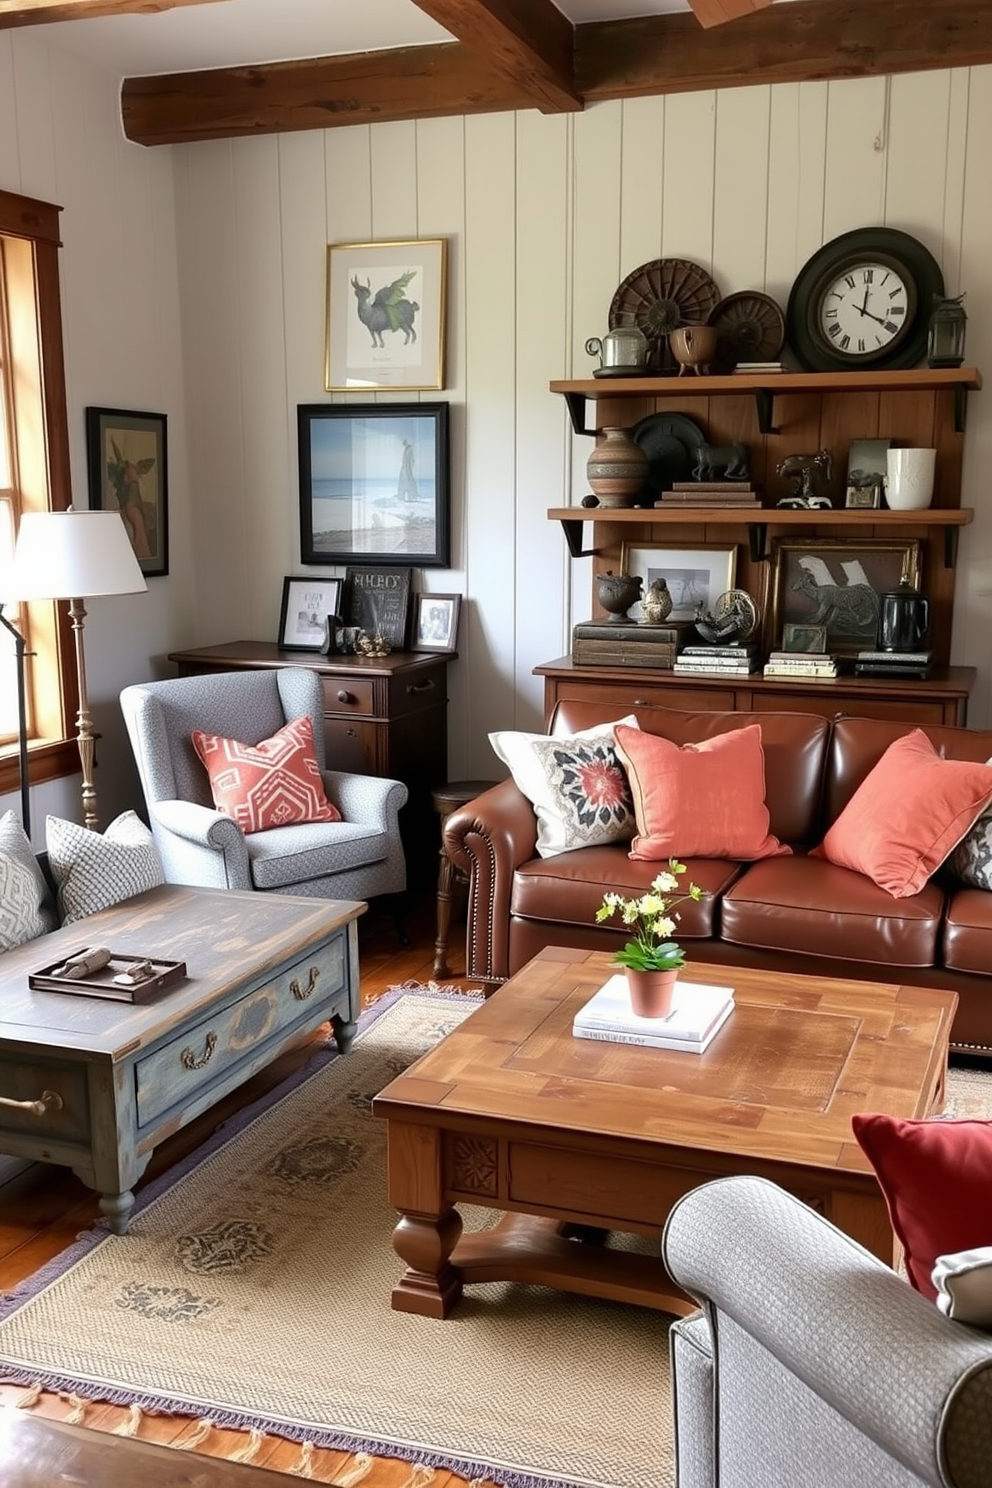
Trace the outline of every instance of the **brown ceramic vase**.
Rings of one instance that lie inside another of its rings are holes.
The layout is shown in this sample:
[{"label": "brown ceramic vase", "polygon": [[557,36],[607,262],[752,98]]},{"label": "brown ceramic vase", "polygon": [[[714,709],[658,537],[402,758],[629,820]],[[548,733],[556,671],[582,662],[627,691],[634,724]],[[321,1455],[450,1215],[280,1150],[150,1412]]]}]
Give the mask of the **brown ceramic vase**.
[{"label": "brown ceramic vase", "polygon": [[606,428],[601,431],[603,437],[588,457],[586,469],[589,486],[602,507],[630,507],[644,487],[648,471],[648,455],[622,428]]}]

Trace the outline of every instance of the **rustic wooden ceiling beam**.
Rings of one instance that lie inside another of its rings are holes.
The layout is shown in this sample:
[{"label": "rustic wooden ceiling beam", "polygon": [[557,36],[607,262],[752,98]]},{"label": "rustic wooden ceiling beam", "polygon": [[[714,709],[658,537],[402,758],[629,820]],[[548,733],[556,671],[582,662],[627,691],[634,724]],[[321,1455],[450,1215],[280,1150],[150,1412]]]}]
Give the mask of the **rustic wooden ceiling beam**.
[{"label": "rustic wooden ceiling beam", "polygon": [[864,0],[801,0],[787,5],[775,5],[738,20],[733,26],[701,30],[693,15],[678,14],[581,25],[576,30],[576,86],[587,103],[608,99],[767,83],[848,78],[982,64],[992,61],[992,7],[987,0],[889,0],[884,4],[869,4]]},{"label": "rustic wooden ceiling beam", "polygon": [[687,0],[699,24],[706,28],[721,24],[727,21],[736,19],[771,4],[773,0]]},{"label": "rustic wooden ceiling beam", "polygon": [[581,110],[582,104],[574,89],[573,74],[574,27],[550,0],[413,0],[417,7],[436,21],[514,85],[524,90],[542,113]]},{"label": "rustic wooden ceiling beam", "polygon": [[187,5],[211,3],[215,0],[0,0],[0,30],[23,26],[89,18],[121,15],[158,13]]},{"label": "rustic wooden ceiling beam", "polygon": [[388,121],[515,110],[534,106],[528,94],[486,66],[470,48],[456,42],[313,59],[126,79],[120,97],[125,137],[143,145],[169,144]]}]

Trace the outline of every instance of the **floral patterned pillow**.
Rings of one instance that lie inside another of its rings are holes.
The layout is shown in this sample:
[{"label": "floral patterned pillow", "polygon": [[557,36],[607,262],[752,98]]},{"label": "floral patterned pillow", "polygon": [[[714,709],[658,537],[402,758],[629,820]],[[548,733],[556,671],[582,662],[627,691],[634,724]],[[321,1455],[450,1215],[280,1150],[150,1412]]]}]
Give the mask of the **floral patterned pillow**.
[{"label": "floral patterned pillow", "polygon": [[[489,736],[497,755],[509,766],[518,787],[534,805],[537,822],[537,853],[545,858],[583,847],[630,841],[636,826],[628,778],[615,749],[614,725],[606,723],[570,736],[553,737],[504,731]],[[619,721],[636,728],[634,716]]]},{"label": "floral patterned pillow", "polygon": [[[950,860],[951,869],[965,884],[988,891],[992,891],[992,805],[990,805],[981,814],[955,849]],[[992,766],[992,757],[985,762]]]}]

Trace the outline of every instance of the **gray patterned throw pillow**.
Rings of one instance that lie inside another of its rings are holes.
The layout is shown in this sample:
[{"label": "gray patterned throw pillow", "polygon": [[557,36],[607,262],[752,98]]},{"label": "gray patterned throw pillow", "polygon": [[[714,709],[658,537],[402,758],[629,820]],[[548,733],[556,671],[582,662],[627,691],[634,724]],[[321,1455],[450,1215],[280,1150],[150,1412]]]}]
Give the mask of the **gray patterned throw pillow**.
[{"label": "gray patterned throw pillow", "polygon": [[0,815],[0,950],[7,951],[33,940],[54,928],[55,920],[47,887],[28,838],[11,810]]},{"label": "gray patterned throw pillow", "polygon": [[[950,868],[966,885],[992,892],[992,804],[981,814],[955,849],[950,860]],[[992,757],[986,763],[992,765]]]},{"label": "gray patterned throw pillow", "polygon": [[62,924],[68,924],[164,883],[162,865],[150,831],[133,811],[126,811],[113,820],[102,834],[52,816],[46,822],[49,862],[58,887],[59,908]]}]

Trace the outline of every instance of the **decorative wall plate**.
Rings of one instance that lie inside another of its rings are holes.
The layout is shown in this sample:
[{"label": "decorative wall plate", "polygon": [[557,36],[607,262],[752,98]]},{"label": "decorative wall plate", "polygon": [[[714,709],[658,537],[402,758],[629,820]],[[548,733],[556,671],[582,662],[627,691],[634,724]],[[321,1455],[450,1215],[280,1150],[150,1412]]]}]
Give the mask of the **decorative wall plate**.
[{"label": "decorative wall plate", "polygon": [[717,359],[720,369],[733,368],[740,362],[772,361],[778,358],[785,340],[785,314],[775,300],[761,291],[741,291],[727,296],[719,302],[709,316],[708,324],[718,331],[719,338]]},{"label": "decorative wall plate", "polygon": [[663,412],[650,415],[639,421],[630,431],[631,438],[647,453],[649,462],[647,485],[652,503],[665,490],[670,490],[675,480],[687,480],[691,478],[696,452],[705,441],[703,430],[689,416],[674,412]]},{"label": "decorative wall plate", "polygon": [[649,342],[647,365],[655,369],[677,369],[666,340],[670,332],[684,324],[704,324],[721,296],[716,283],[700,265],[685,259],[670,258],[651,261],[638,267],[621,282],[613,296],[609,312],[609,329],[634,325],[643,331]]}]

